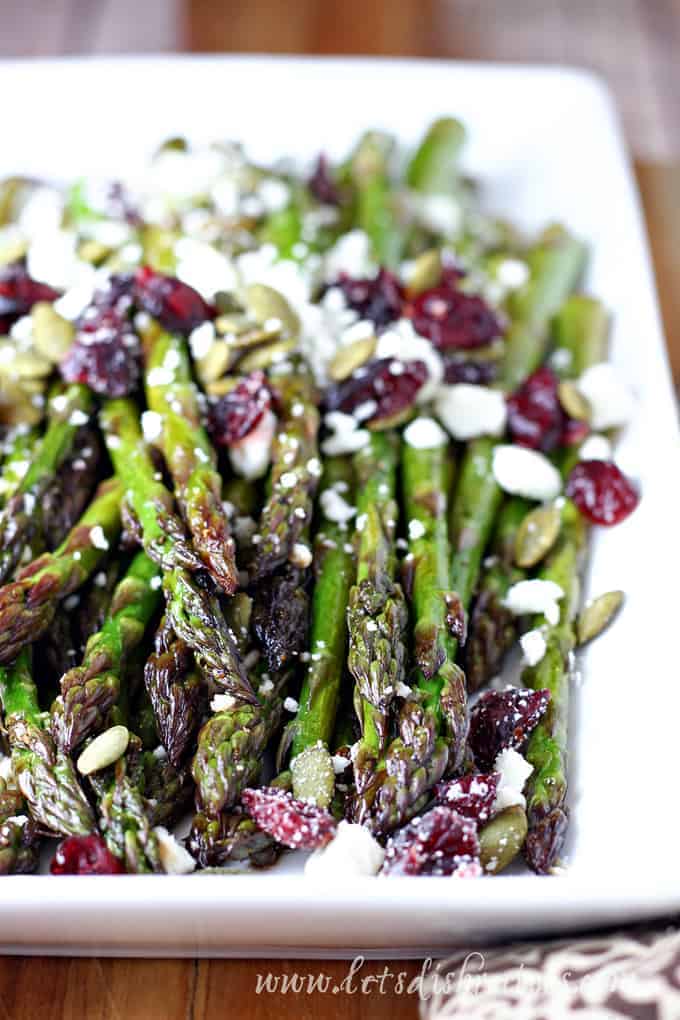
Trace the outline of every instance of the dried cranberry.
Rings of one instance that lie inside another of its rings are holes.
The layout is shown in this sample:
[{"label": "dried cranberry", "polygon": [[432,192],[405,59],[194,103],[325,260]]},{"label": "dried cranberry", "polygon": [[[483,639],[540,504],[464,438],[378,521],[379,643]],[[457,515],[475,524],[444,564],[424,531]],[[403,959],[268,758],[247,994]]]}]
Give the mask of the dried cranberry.
[{"label": "dried cranberry", "polygon": [[550,691],[546,689],[536,690],[517,688],[508,688],[503,691],[491,690],[481,695],[470,715],[469,745],[474,755],[477,766],[481,769],[492,769],[497,754],[506,749],[521,750],[534,728],[546,712],[550,698]]},{"label": "dried cranberry", "polygon": [[71,836],[61,842],[58,846],[50,867],[52,875],[109,875],[125,873],[125,869],[121,860],[109,851],[103,839],[96,834],[86,836]]},{"label": "dried cranberry", "polygon": [[412,319],[416,333],[428,338],[441,352],[456,349],[471,349],[485,345],[502,334],[501,326],[493,311],[480,296],[465,293],[456,288],[460,274],[455,268],[445,271],[441,282],[435,287],[421,293],[405,308],[404,313]]},{"label": "dried cranberry", "polygon": [[456,779],[440,782],[435,787],[435,795],[438,803],[447,805],[465,817],[473,819],[478,823],[482,824],[489,820],[493,812],[493,807],[500,778],[500,774],[496,772],[489,773],[467,774]]},{"label": "dried cranberry", "polygon": [[382,873],[388,875],[424,875],[447,876],[453,874],[458,869],[470,869],[470,875],[480,874],[472,865],[479,864],[479,844],[476,825],[474,821],[461,815],[448,806],[437,806],[425,814],[413,820],[388,840]]},{"label": "dried cranberry", "polygon": [[327,811],[317,807],[313,804],[296,799],[290,792],[276,787],[255,789],[246,789],[242,796],[243,805],[248,813],[262,830],[270,835],[279,843],[292,849],[312,850],[326,845],[334,836],[336,829],[335,818]]},{"label": "dried cranberry", "polygon": [[0,321],[2,325],[2,331],[7,331],[17,319],[29,313],[34,304],[38,302],[53,302],[60,296],[60,292],[46,284],[35,281],[28,273],[24,261],[18,261],[3,267],[0,271]]},{"label": "dried cranberry", "polygon": [[325,397],[325,408],[330,411],[338,410],[350,414],[363,404],[376,404],[368,420],[377,421],[389,418],[412,406],[418,392],[428,378],[427,366],[421,361],[403,362],[394,358],[383,358],[370,361],[355,371],[347,380],[328,388]]},{"label": "dried cranberry", "polygon": [[639,493],[631,482],[613,462],[594,460],[580,461],[572,470],[567,481],[566,492],[584,516],[594,524],[609,526],[620,523],[634,511],[639,501]]},{"label": "dried cranberry", "polygon": [[497,373],[497,364],[492,361],[478,361],[456,354],[449,354],[444,357],[444,379],[447,384],[466,383],[477,385],[489,385],[495,380]]},{"label": "dried cranberry", "polygon": [[380,269],[375,278],[353,278],[346,274],[341,275],[336,285],[342,290],[348,306],[359,314],[360,318],[372,321],[377,328],[384,327],[398,319],[401,315],[403,304],[403,293],[400,283],[392,273],[385,269]]},{"label": "dried cranberry", "polygon": [[213,316],[213,311],[196,290],[174,277],[158,273],[146,265],[136,271],[134,285],[134,296],[136,304],[154,318],[167,330],[187,335],[194,329]]},{"label": "dried cranberry", "polygon": [[270,409],[272,401],[272,395],[263,372],[255,371],[243,379],[237,386],[212,405],[209,415],[209,427],[216,443],[220,445],[231,445],[243,439],[256,428],[266,411]]},{"label": "dried cranberry", "polygon": [[545,452],[555,449],[560,442],[565,424],[565,415],[558,398],[558,379],[550,367],[544,366],[532,373],[526,380],[507,400],[508,416],[508,428],[513,441],[520,445]]},{"label": "dried cranberry", "polygon": [[318,157],[314,170],[308,181],[308,188],[312,195],[322,203],[335,206],[340,205],[340,195],[339,190],[331,174],[329,164],[326,156],[322,153]]}]

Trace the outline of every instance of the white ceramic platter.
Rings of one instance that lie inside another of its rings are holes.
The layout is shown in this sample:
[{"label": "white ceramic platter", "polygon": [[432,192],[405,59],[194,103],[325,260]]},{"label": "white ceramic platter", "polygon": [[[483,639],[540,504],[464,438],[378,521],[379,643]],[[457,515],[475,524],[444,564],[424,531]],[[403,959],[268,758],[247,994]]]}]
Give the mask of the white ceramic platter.
[{"label": "white ceramic platter", "polygon": [[542,878],[521,874],[463,882],[440,879],[365,879],[350,886],[318,886],[300,876],[290,857],[270,873],[227,876],[91,878],[16,877],[0,882],[0,941],[3,951],[159,955],[415,955],[461,943],[515,935],[569,931],[680,910],[680,815],[677,792],[680,697],[678,662],[678,438],[675,407],[637,197],[612,104],[602,84],[588,73],[566,69],[406,61],[247,58],[157,58],[0,64],[0,94],[5,96],[0,174],[19,172],[67,177],[132,171],[162,138],[180,133],[207,140],[222,137],[242,139],[253,155],[266,161],[285,153],[308,158],[322,149],[339,157],[365,126],[385,127],[412,144],[434,116],[453,113],[465,121],[471,134],[464,163],[483,183],[485,204],[531,228],[557,218],[590,241],[593,249],[588,285],[616,314],[611,358],[638,395],[638,412],[621,441],[619,462],[639,479],[644,496],[638,511],[621,526],[594,538],[589,593],[623,587],[629,596],[619,621],[580,659],[582,682],[575,686],[571,780],[572,829],[565,877]]}]

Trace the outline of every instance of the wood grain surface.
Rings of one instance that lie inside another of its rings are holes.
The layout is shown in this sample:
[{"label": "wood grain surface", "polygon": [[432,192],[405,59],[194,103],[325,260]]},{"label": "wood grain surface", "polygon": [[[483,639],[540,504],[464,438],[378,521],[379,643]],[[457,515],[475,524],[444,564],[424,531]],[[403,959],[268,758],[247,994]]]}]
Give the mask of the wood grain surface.
[{"label": "wood grain surface", "polygon": [[[569,63],[592,68],[605,77],[619,102],[645,208],[675,380],[680,384],[680,123],[676,106],[680,90],[680,0],[342,0],[158,0],[0,0],[0,56],[171,50],[378,54]],[[417,978],[423,962],[367,962],[352,981],[353,993],[344,985],[336,995],[331,990],[348,978],[348,963],[324,961],[206,961],[15,958],[0,958],[0,1020],[216,1020],[228,1017],[287,1020],[382,1020],[417,1016]],[[328,974],[329,991],[296,994],[290,982],[306,980]],[[258,991],[258,981],[270,974],[279,991]],[[396,994],[399,973],[404,992]]]}]

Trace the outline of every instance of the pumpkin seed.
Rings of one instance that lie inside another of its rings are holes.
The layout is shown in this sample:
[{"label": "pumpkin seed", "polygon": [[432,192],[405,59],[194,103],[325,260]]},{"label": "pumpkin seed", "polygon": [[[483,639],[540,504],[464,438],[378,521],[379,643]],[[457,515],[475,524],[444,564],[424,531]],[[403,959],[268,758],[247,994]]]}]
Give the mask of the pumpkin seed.
[{"label": "pumpkin seed", "polygon": [[93,239],[89,239],[82,242],[79,248],[78,253],[80,259],[97,266],[104,262],[107,257],[112,254],[113,248]]},{"label": "pumpkin seed", "polygon": [[528,828],[525,810],[517,804],[500,812],[482,827],[479,833],[480,852],[479,856],[481,865],[486,872],[495,874],[505,869],[519,853],[524,843]]},{"label": "pumpkin seed", "polygon": [[561,405],[565,412],[572,418],[581,421],[589,421],[591,417],[591,409],[587,400],[581,393],[574,382],[569,380],[564,380],[559,383],[558,390],[558,397]]},{"label": "pumpkin seed", "polygon": [[411,420],[416,414],[414,406],[408,406],[388,417],[365,421],[364,426],[372,431],[382,431],[402,426]]},{"label": "pumpkin seed", "polygon": [[1,366],[3,371],[19,379],[43,379],[51,374],[53,367],[52,361],[32,351],[16,351],[14,358],[6,365]]},{"label": "pumpkin seed", "polygon": [[318,807],[327,808],[332,800],[335,784],[335,775],[331,757],[326,747],[322,745],[313,745],[303,751],[291,761],[290,770],[292,774],[293,792],[296,798],[315,803]]},{"label": "pumpkin seed", "polygon": [[227,291],[219,291],[215,294],[214,301],[218,316],[229,315],[237,312],[242,313],[243,309],[232,293]]},{"label": "pumpkin seed", "polygon": [[4,238],[0,244],[0,266],[8,264],[18,260],[27,254],[28,247],[28,243],[24,238],[19,235],[11,236]]},{"label": "pumpkin seed", "polygon": [[241,333],[253,328],[254,324],[252,320],[243,312],[232,310],[219,315],[216,319],[215,324],[216,332],[221,335],[229,334],[238,336]]},{"label": "pumpkin seed", "polygon": [[130,736],[128,729],[122,725],[115,725],[98,736],[86,747],[77,760],[77,770],[84,775],[89,775],[109,766],[118,760],[126,751]]},{"label": "pumpkin seed", "polygon": [[290,339],[276,341],[265,346],[260,346],[246,354],[239,362],[239,372],[248,373],[257,370],[265,370],[275,363],[284,359],[286,355],[293,352],[297,346],[297,339],[291,337]]},{"label": "pumpkin seed", "polygon": [[375,337],[365,337],[354,341],[339,348],[330,363],[328,372],[331,379],[335,381],[341,381],[347,378],[358,368],[370,359],[375,352],[377,341]]},{"label": "pumpkin seed", "polygon": [[442,270],[441,254],[436,248],[423,252],[415,258],[407,283],[408,297],[414,297],[438,284],[441,278]]},{"label": "pumpkin seed", "polygon": [[43,419],[43,408],[41,402],[34,402],[17,380],[0,377],[0,425],[15,426],[23,424],[36,425]]},{"label": "pumpkin seed", "polygon": [[73,324],[58,314],[54,309],[52,305],[46,302],[39,302],[33,306],[31,313],[33,345],[36,352],[55,364],[61,360],[72,344],[75,334],[75,330]]},{"label": "pumpkin seed", "polygon": [[533,509],[525,516],[518,530],[515,543],[515,560],[518,566],[525,568],[532,567],[542,560],[554,545],[560,531],[561,523],[561,515],[559,510],[553,503]]},{"label": "pumpkin seed", "polygon": [[219,378],[227,371],[231,358],[231,353],[227,344],[223,341],[215,341],[204,356],[196,362],[196,369],[199,378],[204,385],[214,381]]},{"label": "pumpkin seed", "polygon": [[578,644],[582,645],[596,637],[610,624],[621,607],[624,600],[624,593],[618,589],[600,595],[585,606],[579,615],[577,622],[577,632]]},{"label": "pumpkin seed", "polygon": [[239,377],[231,376],[223,376],[223,377],[205,385],[205,389],[209,396],[221,397],[233,390],[240,380]]},{"label": "pumpkin seed", "polygon": [[277,321],[281,323],[284,331],[289,337],[297,337],[300,330],[300,322],[297,315],[282,294],[267,285],[255,283],[250,285],[246,288],[244,301],[247,312],[255,319],[258,324],[272,328],[269,324]]}]

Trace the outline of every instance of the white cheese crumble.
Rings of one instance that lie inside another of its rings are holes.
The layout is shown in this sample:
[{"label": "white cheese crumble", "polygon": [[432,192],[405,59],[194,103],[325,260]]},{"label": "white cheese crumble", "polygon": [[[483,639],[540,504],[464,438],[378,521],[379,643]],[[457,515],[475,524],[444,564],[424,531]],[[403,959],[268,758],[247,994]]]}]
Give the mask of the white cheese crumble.
[{"label": "white cheese crumble", "polygon": [[493,474],[498,484],[508,493],[522,496],[529,499],[545,501],[556,498],[562,490],[562,481],[559,472],[546,456],[537,451],[509,444],[500,444],[493,451]]},{"label": "white cheese crumble", "polygon": [[207,355],[215,342],[216,334],[214,323],[208,319],[189,334],[189,344],[192,355],[195,360],[201,360]]},{"label": "white cheese crumble", "polygon": [[333,411],[325,415],[324,424],[333,433],[323,441],[321,448],[323,453],[328,456],[333,456],[356,452],[367,444],[371,438],[368,430],[359,428],[355,417],[338,411]]},{"label": "white cheese crumble", "polygon": [[326,254],[324,261],[324,276],[326,280],[331,281],[336,280],[343,272],[354,278],[364,278],[374,275],[376,267],[372,259],[370,238],[363,230],[355,229],[342,235]]},{"label": "white cheese crumble", "polygon": [[246,436],[236,443],[229,445],[229,457],[232,468],[239,476],[252,480],[262,477],[266,472],[270,462],[270,453],[277,422],[276,416],[269,409],[262,417],[257,426]]},{"label": "white cheese crumble", "polygon": [[90,529],[90,541],[93,547],[100,550],[109,550],[109,543],[101,525],[96,525]]},{"label": "white cheese crumble", "polygon": [[533,766],[516,750],[508,748],[500,752],[496,757],[494,764],[494,771],[499,772],[500,776],[493,808],[493,812],[498,812],[508,807],[516,805],[525,806],[526,800],[522,792],[527,780],[533,771]]},{"label": "white cheese crumble", "polygon": [[589,403],[591,411],[591,425],[593,429],[600,430],[622,426],[626,424],[632,415],[634,408],[634,400],[629,390],[621,381],[610,363],[600,363],[587,368],[577,383],[577,388]]},{"label": "white cheese crumble", "polygon": [[71,414],[68,420],[68,424],[75,427],[83,426],[88,423],[89,417],[86,413],[76,408]]},{"label": "white cheese crumble", "polygon": [[12,764],[12,760],[10,756],[5,756],[0,754],[0,778],[6,782],[8,782],[12,777],[13,773]]},{"label": "white cheese crumble", "polygon": [[350,505],[335,488],[329,488],[322,492],[320,498],[320,502],[323,513],[326,518],[337,523],[344,524],[348,522],[352,517],[356,515],[356,508]]},{"label": "white cheese crumble", "polygon": [[212,698],[210,704],[212,711],[216,713],[229,710],[236,705],[236,699],[231,695],[227,693],[217,693]]},{"label": "white cheese crumble", "polygon": [[522,635],[520,639],[520,645],[522,650],[524,662],[530,667],[538,664],[543,658],[547,649],[547,645],[546,640],[542,632],[538,629],[533,629]]},{"label": "white cheese crumble", "polygon": [[447,441],[446,433],[432,417],[419,417],[410,423],[403,432],[403,438],[407,445],[417,449],[433,449],[445,445]]},{"label": "white cheese crumble", "polygon": [[293,544],[292,550],[289,558],[292,565],[301,569],[305,569],[312,563],[312,553],[310,547],[304,543],[298,542]]},{"label": "white cheese crumble", "polygon": [[613,449],[610,440],[605,436],[597,434],[592,434],[584,441],[579,450],[579,458],[582,460],[592,460],[609,461],[613,459]]},{"label": "white cheese crumble", "polygon": [[396,683],[395,689],[395,695],[404,698],[408,698],[412,693],[412,688],[401,680]]},{"label": "white cheese crumble", "polygon": [[159,575],[155,575],[157,576],[152,577],[149,583],[152,590],[159,590],[162,585],[162,577]]},{"label": "white cheese crumble", "polygon": [[573,358],[572,352],[567,348],[560,347],[554,350],[548,359],[550,366],[558,372],[564,372],[568,370],[571,365]]},{"label": "white cheese crumble", "polygon": [[237,285],[237,276],[233,265],[225,255],[206,242],[191,238],[183,237],[175,243],[175,253],[177,258],[176,277],[199,292],[209,302],[218,291],[233,291]]},{"label": "white cheese crumble", "polygon": [[350,759],[341,755],[332,755],[331,760],[334,772],[337,775],[342,774],[350,764]]},{"label": "white cheese crumble", "polygon": [[510,290],[515,290],[527,283],[529,279],[530,273],[528,265],[524,261],[514,258],[505,258],[498,265],[496,271],[496,278],[503,288]]},{"label": "white cheese crumble", "polygon": [[408,522],[408,531],[409,539],[413,541],[420,539],[425,535],[425,528],[421,521],[413,519]]},{"label": "white cheese crumble", "polygon": [[174,374],[172,370],[163,365],[152,368],[147,374],[147,379],[148,385],[152,387],[170,385],[174,380]]},{"label": "white cheese crumble", "polygon": [[159,438],[162,432],[163,422],[162,416],[156,412],[147,410],[142,413],[141,418],[141,422],[144,439],[148,443],[152,443]]},{"label": "white cheese crumble", "polygon": [[324,847],[314,851],[306,862],[304,872],[307,877],[333,881],[374,875],[378,873],[383,864],[385,853],[383,849],[364,826],[343,820],[339,822],[335,837]]},{"label": "white cheese crumble", "polygon": [[188,874],[194,871],[196,867],[196,861],[169,831],[161,826],[156,826],[153,831],[158,841],[160,860],[165,873],[176,875]]},{"label": "white cheese crumble", "polygon": [[442,234],[450,239],[459,235],[463,217],[461,205],[454,197],[446,194],[437,194],[421,195],[413,192],[409,197],[417,219],[426,229],[438,234]]},{"label": "white cheese crumble", "polygon": [[466,440],[484,435],[499,436],[504,432],[507,418],[507,409],[504,395],[499,391],[483,386],[464,383],[441,386],[435,400],[435,411],[441,421],[455,439]]},{"label": "white cheese crumble", "polygon": [[284,182],[274,178],[267,178],[260,183],[257,192],[257,196],[260,200],[266,212],[271,213],[280,211],[286,207],[290,200],[290,187]]},{"label": "white cheese crumble", "polygon": [[506,595],[504,602],[505,606],[515,615],[520,616],[528,614],[544,614],[548,623],[555,625],[559,620],[559,601],[564,598],[564,592],[560,585],[550,580],[536,579],[529,579],[520,581],[511,586]]},{"label": "white cheese crumble", "polygon": [[263,679],[259,686],[258,691],[259,695],[265,696],[271,693],[274,688],[274,684],[272,680],[268,677],[265,679]]},{"label": "white cheese crumble", "polygon": [[296,485],[298,480],[297,475],[293,472],[286,472],[281,475],[280,484],[282,488],[287,490],[292,488]]},{"label": "white cheese crumble", "polygon": [[299,703],[292,697],[288,696],[284,701],[283,706],[285,710],[292,713],[296,713],[299,708]]},{"label": "white cheese crumble", "polygon": [[410,319],[399,319],[380,335],[376,348],[375,358],[391,357],[403,362],[418,360],[423,362],[427,369],[428,377],[416,394],[416,404],[423,404],[433,399],[444,377],[444,370],[442,358],[429,340],[417,334]]}]

